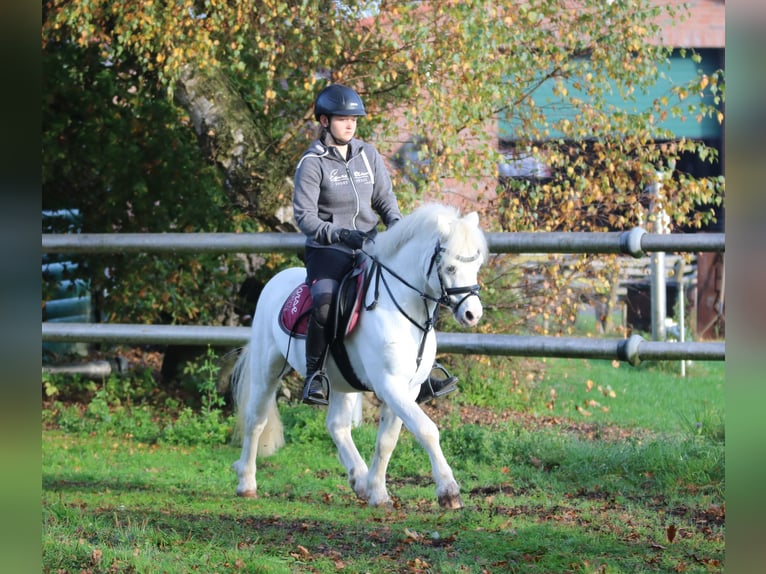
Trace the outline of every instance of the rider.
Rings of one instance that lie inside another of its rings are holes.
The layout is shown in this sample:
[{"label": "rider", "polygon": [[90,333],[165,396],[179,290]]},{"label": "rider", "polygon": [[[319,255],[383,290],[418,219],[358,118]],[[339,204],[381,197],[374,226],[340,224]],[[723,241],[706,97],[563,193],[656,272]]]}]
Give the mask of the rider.
[{"label": "rider", "polygon": [[[353,268],[358,254],[365,241],[375,235],[379,217],[388,228],[402,218],[383,159],[373,145],[355,138],[358,117],[367,115],[362,100],[356,91],[344,85],[332,84],[321,90],[314,103],[314,115],[320,125],[318,137],[299,160],[295,173],[293,203],[295,218],[299,228],[306,236],[305,255],[307,278],[313,301],[312,313],[309,319],[306,346],[306,361],[307,373],[301,400],[308,404],[327,404],[329,388],[324,368],[329,342],[325,331],[334,297],[345,274]],[[444,378],[431,377],[421,385],[418,402],[456,390],[457,377],[450,377],[440,364],[433,367],[443,372]]]}]

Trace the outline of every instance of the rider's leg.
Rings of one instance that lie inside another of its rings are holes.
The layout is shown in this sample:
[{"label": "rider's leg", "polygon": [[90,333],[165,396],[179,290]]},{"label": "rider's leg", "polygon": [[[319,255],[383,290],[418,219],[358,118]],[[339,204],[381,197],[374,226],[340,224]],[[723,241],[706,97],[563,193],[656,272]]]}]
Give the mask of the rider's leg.
[{"label": "rider's leg", "polygon": [[[457,390],[458,377],[449,374],[446,368],[435,361],[428,378],[422,383],[416,402],[421,403],[430,400],[431,398],[440,397],[456,390]],[[434,376],[434,371],[438,371],[442,374],[439,376]]]},{"label": "rider's leg", "polygon": [[331,304],[334,292],[337,287],[337,282],[330,279],[320,279],[311,286],[311,291],[314,304],[312,314],[309,319],[306,343],[306,376],[302,396],[302,402],[309,404],[328,405],[329,387],[324,368],[329,343],[326,328],[330,313]]}]

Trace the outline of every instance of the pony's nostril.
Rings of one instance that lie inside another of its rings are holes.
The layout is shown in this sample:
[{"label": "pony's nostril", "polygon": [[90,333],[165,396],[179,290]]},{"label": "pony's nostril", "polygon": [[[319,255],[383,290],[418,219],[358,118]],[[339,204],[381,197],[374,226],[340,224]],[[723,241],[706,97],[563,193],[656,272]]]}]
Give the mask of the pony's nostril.
[{"label": "pony's nostril", "polygon": [[474,318],[474,314],[470,311],[467,311],[465,316],[467,321],[469,322],[473,322]]}]

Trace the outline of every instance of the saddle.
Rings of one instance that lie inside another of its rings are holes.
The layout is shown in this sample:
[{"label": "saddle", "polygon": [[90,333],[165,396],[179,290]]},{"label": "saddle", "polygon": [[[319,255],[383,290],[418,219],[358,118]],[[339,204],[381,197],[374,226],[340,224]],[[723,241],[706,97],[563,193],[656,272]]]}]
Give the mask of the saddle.
[{"label": "saddle", "polygon": [[[331,319],[328,325],[328,339],[333,340],[344,337],[353,331],[357,323],[365,289],[363,288],[364,270],[361,266],[353,269],[342,278],[338,291],[332,305]],[[307,334],[309,316],[312,310],[313,302],[309,287],[305,282],[300,284],[292,291],[283,304],[279,316],[279,326],[289,335],[300,338],[305,338]]]},{"label": "saddle", "polygon": [[[330,349],[337,364],[347,382],[359,391],[369,391],[369,387],[359,380],[351,365],[343,342],[345,338],[356,327],[366,291],[365,276],[365,266],[363,262],[343,277],[331,309],[331,316],[326,327]],[[283,304],[279,316],[279,324],[285,333],[292,337],[303,338],[307,337],[308,319],[312,311],[313,302],[309,287],[305,282],[295,287]]]}]

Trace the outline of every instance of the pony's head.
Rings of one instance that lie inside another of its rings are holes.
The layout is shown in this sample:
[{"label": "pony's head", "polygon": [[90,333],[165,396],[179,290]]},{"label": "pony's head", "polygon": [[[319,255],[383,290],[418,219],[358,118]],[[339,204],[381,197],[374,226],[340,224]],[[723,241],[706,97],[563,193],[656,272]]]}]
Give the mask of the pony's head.
[{"label": "pony's head", "polygon": [[418,208],[387,231],[377,236],[374,248],[375,255],[385,260],[407,249],[414,250],[432,295],[451,309],[456,320],[463,326],[474,327],[484,313],[479,295],[478,274],[481,265],[487,260],[488,248],[485,236],[480,227],[478,214],[474,211],[462,217],[455,207],[433,204],[429,204]]}]

